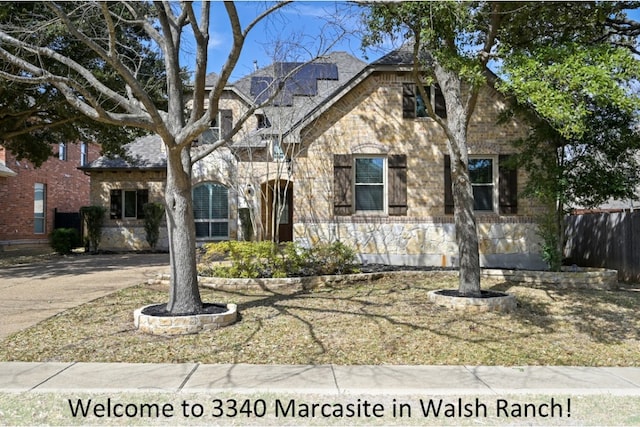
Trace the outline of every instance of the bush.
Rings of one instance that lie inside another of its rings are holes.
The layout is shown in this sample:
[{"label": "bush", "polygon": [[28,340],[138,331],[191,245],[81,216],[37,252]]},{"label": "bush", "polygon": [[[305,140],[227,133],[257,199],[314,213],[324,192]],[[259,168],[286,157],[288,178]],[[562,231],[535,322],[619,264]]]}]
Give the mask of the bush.
[{"label": "bush", "polygon": [[101,237],[102,226],[104,221],[104,217],[106,212],[105,208],[101,206],[86,206],[80,208],[80,213],[86,226],[86,230],[89,241],[89,250],[93,246],[93,253],[97,252]]},{"label": "bush", "polygon": [[[205,264],[201,269],[200,274],[218,277],[237,278],[271,278],[296,277],[318,275],[343,274],[357,272],[355,261],[355,251],[340,242],[329,244],[319,244],[314,247],[307,249],[294,242],[289,242],[279,245],[269,241],[257,242],[226,241],[204,245],[205,253],[203,259]],[[212,263],[224,257],[230,261],[230,265]]]},{"label": "bush", "polygon": [[146,234],[146,240],[152,249],[154,249],[159,239],[160,229],[160,225],[164,216],[164,206],[160,203],[147,203],[143,205],[144,217],[144,227]]},{"label": "bush", "polygon": [[49,237],[51,247],[56,252],[63,255],[71,253],[74,248],[80,246],[80,239],[78,231],[73,228],[60,228],[54,230]]}]

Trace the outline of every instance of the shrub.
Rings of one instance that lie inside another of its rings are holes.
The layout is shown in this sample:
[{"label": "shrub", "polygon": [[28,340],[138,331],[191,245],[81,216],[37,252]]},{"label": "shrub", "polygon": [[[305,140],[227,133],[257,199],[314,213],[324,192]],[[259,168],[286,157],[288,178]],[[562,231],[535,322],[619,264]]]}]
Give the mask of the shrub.
[{"label": "shrub", "polygon": [[81,242],[78,231],[73,228],[60,228],[53,230],[49,237],[51,247],[56,252],[63,255],[71,253],[74,248],[79,246]]},{"label": "shrub", "polygon": [[[308,249],[293,242],[289,242],[279,245],[269,241],[257,242],[226,241],[204,245],[205,253],[203,259],[205,264],[201,269],[201,274],[219,277],[254,278],[273,278],[352,273],[357,271],[355,263],[355,251],[340,242],[329,244],[320,244]],[[219,260],[223,257],[230,261],[230,265],[222,264],[212,264],[215,260]]]},{"label": "shrub", "polygon": [[160,203],[147,203],[143,205],[144,217],[144,227],[146,234],[146,240],[152,249],[154,249],[159,239],[160,225],[164,216],[164,206]]},{"label": "shrub", "polygon": [[102,227],[106,210],[103,206],[86,206],[80,208],[80,213],[86,226],[86,230],[89,241],[89,247],[90,251],[92,245],[92,252],[97,252],[101,238]]},{"label": "shrub", "polygon": [[316,275],[341,274],[348,274],[356,271],[356,254],[354,250],[337,240],[336,242],[328,244],[321,244],[317,245],[311,249],[311,257],[315,264],[314,269]]}]

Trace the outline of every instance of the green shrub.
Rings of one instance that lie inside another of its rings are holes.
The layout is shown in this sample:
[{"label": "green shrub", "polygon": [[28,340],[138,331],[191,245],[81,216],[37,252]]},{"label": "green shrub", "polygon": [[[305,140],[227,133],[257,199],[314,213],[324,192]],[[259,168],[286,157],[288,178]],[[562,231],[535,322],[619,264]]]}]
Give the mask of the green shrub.
[{"label": "green shrub", "polygon": [[97,252],[101,238],[102,227],[106,210],[103,206],[86,206],[80,208],[80,213],[86,226],[86,230],[89,241],[89,248],[93,253]]},{"label": "green shrub", "polygon": [[80,239],[78,231],[73,228],[58,228],[51,233],[49,237],[51,247],[56,252],[63,255],[71,253],[74,248],[80,246]]},{"label": "green shrub", "polygon": [[311,248],[311,258],[315,264],[314,268],[316,275],[345,274],[356,272],[356,254],[354,250],[339,241],[329,244],[320,244]]},{"label": "green shrub", "polygon": [[[355,253],[352,249],[339,242],[328,244],[320,244],[308,249],[293,242],[289,242],[279,245],[269,241],[257,242],[225,241],[227,242],[212,243],[205,245],[204,264],[201,268],[200,274],[220,277],[235,278],[271,278],[294,277],[317,275],[344,274],[356,272]],[[231,264],[214,264],[221,259],[227,259]]]},{"label": "green shrub", "polygon": [[160,203],[147,203],[143,205],[144,217],[144,227],[146,234],[146,240],[152,249],[154,249],[159,239],[160,225],[164,216],[164,206]]}]

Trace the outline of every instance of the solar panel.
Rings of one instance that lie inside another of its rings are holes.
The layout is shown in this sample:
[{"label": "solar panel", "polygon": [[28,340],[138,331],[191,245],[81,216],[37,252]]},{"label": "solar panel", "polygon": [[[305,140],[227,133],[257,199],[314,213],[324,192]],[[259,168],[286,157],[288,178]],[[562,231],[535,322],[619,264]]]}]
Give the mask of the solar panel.
[{"label": "solar panel", "polygon": [[270,77],[262,76],[264,77],[252,77],[251,80],[250,95],[254,98],[257,103],[261,104],[267,100],[271,93],[270,86],[274,78]]},{"label": "solar panel", "polygon": [[336,64],[330,63],[309,63],[287,62],[274,63],[275,84],[273,78],[268,76],[260,77],[252,77],[251,84],[250,93],[257,103],[263,103],[271,96],[278,87],[281,87],[281,91],[274,101],[274,105],[279,106],[293,106],[293,96],[316,96],[318,92],[317,80],[338,80],[338,69]]}]

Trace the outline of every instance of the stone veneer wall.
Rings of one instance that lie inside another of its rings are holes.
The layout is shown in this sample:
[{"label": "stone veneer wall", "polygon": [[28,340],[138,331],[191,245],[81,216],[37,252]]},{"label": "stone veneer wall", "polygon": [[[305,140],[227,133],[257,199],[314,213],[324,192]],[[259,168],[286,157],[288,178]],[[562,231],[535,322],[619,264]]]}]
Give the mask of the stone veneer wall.
[{"label": "stone veneer wall", "polygon": [[[438,222],[433,220],[400,222],[389,219],[384,221],[374,220],[307,223],[295,223],[294,228],[295,239],[305,247],[322,242],[340,241],[357,250],[363,262],[416,266],[456,267],[458,263],[458,249],[455,240],[455,225],[451,222]],[[517,268],[538,269],[546,267],[539,254],[539,241],[534,223],[526,221],[478,223],[481,266],[497,268]]]}]

